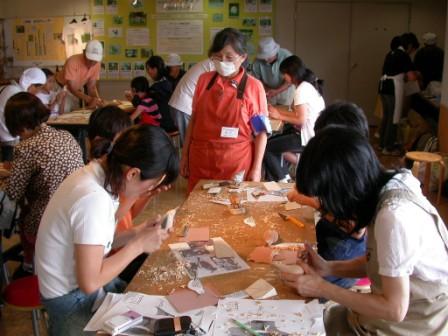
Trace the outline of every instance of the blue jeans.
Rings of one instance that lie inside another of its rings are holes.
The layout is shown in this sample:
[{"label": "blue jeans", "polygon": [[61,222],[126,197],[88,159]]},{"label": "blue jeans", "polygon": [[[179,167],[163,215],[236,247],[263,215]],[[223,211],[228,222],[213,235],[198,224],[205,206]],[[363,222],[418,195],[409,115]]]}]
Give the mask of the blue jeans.
[{"label": "blue jeans", "polygon": [[[356,239],[352,237],[345,232],[339,229],[335,224],[323,219],[321,219],[316,226],[316,236],[318,247],[318,253],[326,260],[349,260],[366,254],[366,234],[360,239]],[[351,278],[340,278],[333,276],[328,276],[324,278],[330,282],[344,288],[350,288],[356,283],[357,279]]]},{"label": "blue jeans", "polygon": [[[47,311],[49,316],[49,335],[54,336],[58,336],[62,335],[67,336],[84,335],[95,335],[95,332],[91,333],[84,333],[83,330],[86,325],[93,315],[91,310],[97,296],[98,291],[91,294],[86,294],[79,289],[76,289],[65,295],[51,299],[46,299],[42,298],[42,303]],[[118,277],[103,287],[105,292],[119,293],[123,292],[127,284]]]}]

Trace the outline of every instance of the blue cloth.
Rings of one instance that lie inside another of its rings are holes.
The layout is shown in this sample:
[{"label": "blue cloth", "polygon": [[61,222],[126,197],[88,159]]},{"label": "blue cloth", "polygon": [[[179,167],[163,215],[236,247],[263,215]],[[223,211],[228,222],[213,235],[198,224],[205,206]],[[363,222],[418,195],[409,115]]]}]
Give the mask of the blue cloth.
[{"label": "blue cloth", "polygon": [[[93,315],[91,310],[97,296],[98,291],[91,294],[86,294],[79,289],[76,289],[65,295],[51,299],[42,299],[41,301],[49,315],[49,336],[56,336],[62,335],[66,336],[85,335],[89,334],[94,335],[97,333],[84,333],[83,330],[86,325]],[[119,293],[123,292],[127,284],[123,280],[116,278],[106,285],[103,288],[105,292]]]},{"label": "blue cloth", "polygon": [[[345,232],[338,228],[335,224],[323,219],[321,219],[316,226],[316,236],[318,247],[318,253],[326,260],[350,260],[366,254],[366,234],[360,239],[353,238]],[[344,288],[349,288],[356,284],[357,279],[353,278],[340,278],[333,276],[329,276],[324,278],[330,282]]]}]

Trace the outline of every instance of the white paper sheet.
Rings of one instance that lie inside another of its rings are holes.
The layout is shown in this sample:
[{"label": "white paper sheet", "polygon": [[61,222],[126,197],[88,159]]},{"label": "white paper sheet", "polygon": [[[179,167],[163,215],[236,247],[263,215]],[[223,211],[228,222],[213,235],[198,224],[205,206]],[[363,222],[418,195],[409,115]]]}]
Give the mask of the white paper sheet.
[{"label": "white paper sheet", "polygon": [[229,336],[235,334],[239,334],[240,329],[232,321],[233,318],[260,332],[265,331],[260,329],[261,324],[264,327],[270,325],[282,333],[291,333],[303,335],[325,335],[322,319],[324,305],[317,303],[317,301],[312,301],[308,304],[301,300],[267,300],[229,299],[224,299],[219,301],[214,326],[213,336]]},{"label": "white paper sheet", "polygon": [[[129,292],[126,294],[116,294],[108,293],[103,303],[86,326],[83,331],[97,331],[102,329],[104,322],[112,317],[127,312],[129,309],[135,311],[146,317],[153,318],[165,318],[169,316],[175,316],[179,315],[164,296],[147,295],[135,292]],[[199,326],[207,332],[215,316],[216,307],[206,307],[181,314],[191,316],[194,326]]]}]

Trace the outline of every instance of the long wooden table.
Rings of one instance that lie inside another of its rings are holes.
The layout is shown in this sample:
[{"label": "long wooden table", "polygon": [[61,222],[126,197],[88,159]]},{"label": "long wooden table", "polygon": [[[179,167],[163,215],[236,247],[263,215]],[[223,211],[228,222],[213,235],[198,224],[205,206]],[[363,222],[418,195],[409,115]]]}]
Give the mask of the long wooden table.
[{"label": "long wooden table", "polygon": [[[75,110],[65,113],[54,118],[50,118],[47,122],[47,124],[56,128],[64,129],[68,131],[75,137],[79,144],[83,152],[84,161],[87,162],[87,147],[85,142],[87,135],[87,129],[89,122],[90,116],[94,110],[92,109],[81,109]],[[112,101],[109,105],[115,105],[127,112],[131,112],[134,108],[130,102]]]},{"label": "long wooden table", "polygon": [[[185,287],[189,279],[186,275],[180,277],[181,272],[175,272],[176,259],[169,249],[168,244],[177,242],[181,239],[177,236],[183,226],[187,224],[193,227],[209,226],[210,230],[210,237],[221,237],[250,265],[250,270],[211,277],[202,279],[203,283],[210,283],[223,295],[245,289],[259,278],[263,278],[272,284],[277,290],[279,299],[301,299],[294,290],[284,285],[278,277],[278,272],[272,265],[249,262],[247,260],[249,254],[255,247],[264,245],[263,233],[267,230],[277,230],[282,242],[315,242],[314,210],[308,207],[286,212],[300,219],[306,224],[304,228],[300,228],[292,223],[283,221],[278,214],[279,211],[285,212],[284,207],[281,203],[245,203],[246,215],[231,215],[227,206],[209,202],[213,197],[200,187],[206,181],[201,181],[177,212],[175,223],[175,231],[159,250],[148,257],[137,274],[128,286],[127,290],[156,295],[168,295],[174,288]],[[255,218],[256,226],[252,228],[242,222],[248,216]],[[252,183],[253,186],[260,186],[261,183]]]}]

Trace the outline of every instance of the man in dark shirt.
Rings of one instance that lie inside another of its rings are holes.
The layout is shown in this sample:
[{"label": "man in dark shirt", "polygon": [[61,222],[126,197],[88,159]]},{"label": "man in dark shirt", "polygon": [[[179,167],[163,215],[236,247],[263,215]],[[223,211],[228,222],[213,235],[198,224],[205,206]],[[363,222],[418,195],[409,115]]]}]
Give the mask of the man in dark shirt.
[{"label": "man in dark shirt", "polygon": [[431,81],[441,81],[442,79],[443,68],[444,58],[444,52],[441,48],[436,45],[436,41],[437,37],[436,34],[428,32],[423,35],[424,47],[417,51],[414,61],[416,70],[419,71],[422,77],[422,89],[424,90]]}]

